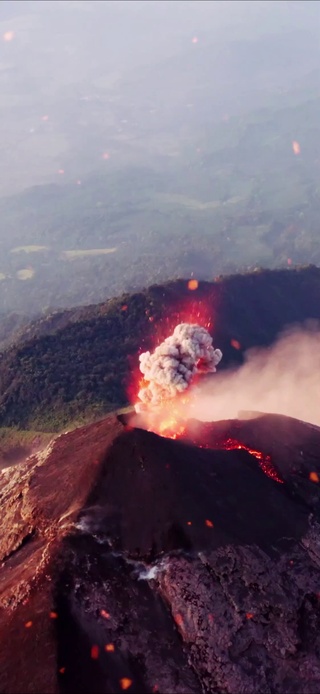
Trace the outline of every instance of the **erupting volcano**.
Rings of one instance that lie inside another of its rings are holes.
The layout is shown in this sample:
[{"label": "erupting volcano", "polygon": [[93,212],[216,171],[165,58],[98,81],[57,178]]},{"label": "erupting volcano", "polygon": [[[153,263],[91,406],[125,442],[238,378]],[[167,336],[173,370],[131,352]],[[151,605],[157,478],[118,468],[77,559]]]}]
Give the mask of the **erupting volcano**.
[{"label": "erupting volcano", "polygon": [[149,350],[139,355],[140,370],[143,375],[138,394],[139,402],[134,405],[136,413],[142,415],[136,423],[141,424],[148,430],[166,438],[187,440],[199,447],[230,450],[245,450],[257,460],[260,467],[266,475],[281,484],[283,480],[274,467],[270,457],[261,451],[250,448],[242,442],[231,437],[207,441],[201,438],[203,430],[199,424],[192,437],[188,428],[188,417],[192,408],[192,398],[190,389],[200,374],[216,373],[216,367],[222,359],[222,351],[213,347],[213,341],[207,329],[196,324],[180,323],[175,328],[172,335],[168,336],[151,354]]},{"label": "erupting volcano", "polygon": [[203,375],[214,373],[222,355],[206,328],[194,323],[179,323],[171,334],[151,352],[140,354],[141,380],[135,412],[114,415],[56,438],[46,449],[15,468],[2,471],[0,521],[3,532],[0,539],[1,574],[0,579],[0,691],[57,694],[120,694],[125,690],[133,694],[181,694],[301,692],[307,694],[320,690],[320,554],[320,429],[289,417],[250,413],[250,418],[204,422],[191,417],[193,389],[199,377],[199,394]]},{"label": "erupting volcano", "polygon": [[142,377],[138,394],[138,401],[135,405],[136,413],[144,413],[148,423],[147,428],[167,437],[176,438],[184,432],[184,409],[189,402],[188,391],[195,382],[196,377],[202,374],[214,373],[222,357],[222,352],[218,349],[214,349],[212,338],[206,328],[196,324],[186,323],[180,323],[175,328],[172,335],[166,338],[151,354],[149,350],[141,354],[139,360]]}]

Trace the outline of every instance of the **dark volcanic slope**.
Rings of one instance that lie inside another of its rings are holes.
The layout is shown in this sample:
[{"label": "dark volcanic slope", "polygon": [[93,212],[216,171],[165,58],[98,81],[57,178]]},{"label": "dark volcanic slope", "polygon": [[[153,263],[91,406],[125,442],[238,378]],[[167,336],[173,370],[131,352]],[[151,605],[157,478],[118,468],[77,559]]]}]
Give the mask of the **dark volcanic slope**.
[{"label": "dark volcanic slope", "polygon": [[[241,361],[243,352],[250,347],[270,344],[287,324],[304,322],[308,319],[320,320],[320,269],[310,267],[298,270],[268,271],[219,279],[214,282],[201,282],[197,290],[190,292],[186,281],[177,281],[164,286],[155,286],[137,294],[127,295],[96,306],[75,309],[43,318],[21,333],[22,342],[5,352],[0,360],[0,417],[3,425],[36,426],[47,426],[49,430],[61,430],[61,424],[90,408],[98,408],[101,413],[127,403],[127,388],[133,365],[137,367],[139,351],[154,347],[155,331],[163,340],[178,322],[189,320],[198,321],[204,314],[211,319],[214,342],[224,353],[221,369]],[[240,349],[233,347],[238,341]]]},{"label": "dark volcanic slope", "polygon": [[[0,631],[0,691],[9,694],[17,692],[79,694],[116,692],[198,694],[251,692],[301,692],[305,694],[320,691],[320,575],[318,481],[320,474],[320,430],[286,418],[266,416],[257,420],[202,425],[197,440],[208,447],[203,449],[189,443],[164,439],[140,429],[125,428],[113,417],[58,438],[45,455],[30,460],[13,479],[2,472],[2,555]],[[271,460],[281,482],[267,476],[255,456],[243,449],[223,450],[226,434],[234,434],[249,446],[254,438],[264,456],[279,444],[280,453]]]},{"label": "dark volcanic slope", "polygon": [[[109,535],[114,551],[128,551],[132,557],[149,561],[163,553],[181,549],[193,551],[211,550],[231,544],[255,544],[271,554],[284,537],[291,535],[294,542],[306,532],[308,509],[293,505],[291,497],[283,486],[266,477],[254,458],[245,451],[209,450],[159,437],[155,434],[136,429],[123,434],[114,441],[103,467],[101,480],[87,502],[94,508],[86,517],[91,527],[95,527]],[[259,523],[255,523],[259,508]]]}]

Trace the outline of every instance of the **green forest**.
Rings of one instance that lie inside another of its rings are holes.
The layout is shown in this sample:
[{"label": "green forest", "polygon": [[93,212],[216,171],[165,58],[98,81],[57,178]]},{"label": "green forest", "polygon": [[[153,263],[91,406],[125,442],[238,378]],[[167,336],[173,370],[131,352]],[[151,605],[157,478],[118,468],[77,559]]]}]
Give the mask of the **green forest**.
[{"label": "green forest", "polygon": [[1,426],[16,426],[41,431],[59,431],[75,422],[79,423],[101,416],[107,412],[128,404],[128,395],[133,376],[137,369],[139,352],[156,346],[157,340],[165,338],[174,325],[204,311],[211,317],[214,345],[222,349],[224,355],[220,369],[241,363],[245,351],[251,347],[270,344],[287,325],[320,319],[320,269],[311,266],[297,270],[291,269],[272,271],[261,270],[248,274],[216,278],[215,282],[200,282],[197,291],[189,291],[187,281],[180,280],[163,285],[154,285],[142,292],[124,295],[97,305],[54,314],[43,318],[17,333],[19,340],[2,353],[0,363],[0,406]]}]

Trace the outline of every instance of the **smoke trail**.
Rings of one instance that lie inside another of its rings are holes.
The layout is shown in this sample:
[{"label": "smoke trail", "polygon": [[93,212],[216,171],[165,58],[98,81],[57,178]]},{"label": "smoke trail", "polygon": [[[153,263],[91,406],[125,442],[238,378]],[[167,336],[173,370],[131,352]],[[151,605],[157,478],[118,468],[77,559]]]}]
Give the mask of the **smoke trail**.
[{"label": "smoke trail", "polygon": [[193,396],[193,400],[188,416],[207,421],[236,418],[242,410],[281,414],[294,417],[320,426],[320,328],[313,326],[313,330],[297,328],[286,331],[271,348],[250,350],[247,354],[245,364],[236,370],[219,373],[212,382],[199,386]]},{"label": "smoke trail", "polygon": [[[174,331],[152,354],[148,351],[140,355],[140,370],[144,377],[144,384],[137,395],[142,403],[147,406],[156,407],[165,401],[170,400],[187,389],[197,373],[216,372],[216,366],[222,358],[221,351],[213,348],[211,336],[206,329],[197,325],[184,323],[177,325]],[[135,407],[139,412],[139,404]]]}]

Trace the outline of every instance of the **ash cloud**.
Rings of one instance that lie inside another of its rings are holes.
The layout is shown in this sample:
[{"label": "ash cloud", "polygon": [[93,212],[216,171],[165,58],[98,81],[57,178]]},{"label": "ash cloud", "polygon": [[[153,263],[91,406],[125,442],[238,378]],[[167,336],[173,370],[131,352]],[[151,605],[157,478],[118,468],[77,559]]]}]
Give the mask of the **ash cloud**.
[{"label": "ash cloud", "polygon": [[[138,394],[140,405],[156,407],[167,400],[171,400],[189,388],[195,375],[199,373],[212,373],[216,371],[216,367],[222,357],[221,351],[213,347],[212,338],[206,329],[198,325],[186,323],[181,323],[175,327],[173,334],[164,340],[155,350],[152,354],[148,351],[140,355],[140,370],[144,378],[144,384]],[[139,412],[139,404],[135,407]]]},{"label": "ash cloud", "polygon": [[297,418],[313,424],[320,425],[320,325],[311,324],[305,328],[297,327],[286,330],[270,348],[251,349],[247,352],[244,364],[235,370],[218,373],[211,381],[199,386],[193,392],[192,402],[187,416],[207,421],[236,418],[240,416],[242,411],[251,411],[281,414]]}]

